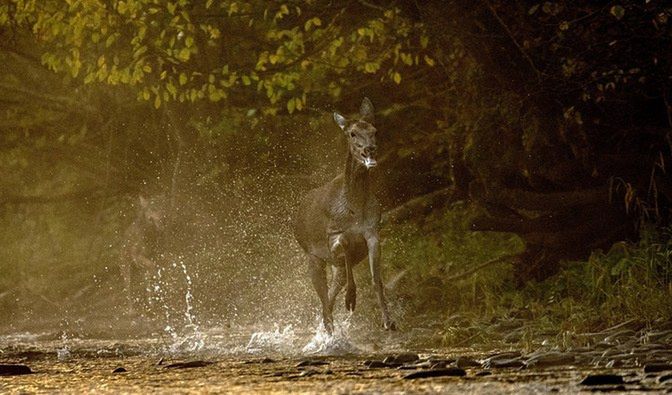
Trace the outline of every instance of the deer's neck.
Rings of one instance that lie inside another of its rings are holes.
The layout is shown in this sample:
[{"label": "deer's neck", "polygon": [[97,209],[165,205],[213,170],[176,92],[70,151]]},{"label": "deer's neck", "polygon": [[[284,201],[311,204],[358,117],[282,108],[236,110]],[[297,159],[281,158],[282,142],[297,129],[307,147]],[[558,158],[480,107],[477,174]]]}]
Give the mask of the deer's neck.
[{"label": "deer's neck", "polygon": [[367,202],[369,191],[369,180],[368,171],[354,159],[349,149],[345,166],[345,195],[349,209],[358,214],[362,212]]}]

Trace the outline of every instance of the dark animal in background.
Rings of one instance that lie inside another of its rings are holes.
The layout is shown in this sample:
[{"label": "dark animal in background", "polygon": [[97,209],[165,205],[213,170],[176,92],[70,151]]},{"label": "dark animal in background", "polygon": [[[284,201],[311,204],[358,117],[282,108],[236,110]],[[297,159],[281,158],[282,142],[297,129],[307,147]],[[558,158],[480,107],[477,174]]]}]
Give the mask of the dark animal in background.
[{"label": "dark animal in background", "polygon": [[[373,286],[376,292],[382,315],[383,324],[386,329],[395,330],[395,324],[390,318],[384,294],[383,284],[380,272],[380,249],[379,226],[381,215],[380,205],[370,186],[370,171],[377,165],[376,158],[376,128],[372,125],[374,109],[369,99],[365,98],[361,104],[359,118],[349,120],[338,113],[334,113],[334,120],[344,133],[348,143],[348,150],[343,173],[321,187],[309,191],[301,203],[294,225],[295,237],[308,256],[310,277],[322,304],[324,326],[329,331],[333,331],[333,320],[332,316],[335,299],[345,284],[346,288],[345,299],[346,309],[354,311],[356,300],[356,290],[352,270],[357,263],[368,257]],[[326,267],[328,262],[332,265],[332,280],[329,288],[327,284]]]},{"label": "dark animal in background", "polygon": [[135,311],[135,294],[137,286],[141,286],[140,294],[145,295],[146,288],[152,275],[156,272],[161,255],[163,234],[165,230],[165,216],[161,197],[154,197],[150,199],[140,196],[137,202],[137,211],[133,221],[124,233],[124,244],[121,251],[120,270],[124,284],[124,292],[127,298],[129,312]]}]

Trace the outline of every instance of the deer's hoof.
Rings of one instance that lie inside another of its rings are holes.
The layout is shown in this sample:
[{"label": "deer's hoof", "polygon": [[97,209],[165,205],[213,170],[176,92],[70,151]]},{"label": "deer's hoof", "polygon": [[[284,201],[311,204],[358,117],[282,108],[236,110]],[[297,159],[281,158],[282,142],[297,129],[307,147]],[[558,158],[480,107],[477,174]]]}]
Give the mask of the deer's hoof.
[{"label": "deer's hoof", "polygon": [[356,303],[356,293],[354,292],[348,292],[346,291],[345,299],[346,309],[351,312],[354,312]]}]

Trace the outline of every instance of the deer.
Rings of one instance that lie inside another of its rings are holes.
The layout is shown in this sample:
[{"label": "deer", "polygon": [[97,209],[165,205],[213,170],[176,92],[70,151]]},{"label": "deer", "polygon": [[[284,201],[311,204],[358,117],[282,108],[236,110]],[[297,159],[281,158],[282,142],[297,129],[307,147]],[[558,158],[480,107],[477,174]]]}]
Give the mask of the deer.
[{"label": "deer", "polygon": [[[333,332],[333,311],[336,298],[345,285],[345,308],[353,313],[356,303],[356,288],[352,268],[367,257],[372,283],[382,315],[383,327],[387,330],[396,330],[396,326],[388,311],[381,274],[381,258],[379,230],[381,217],[381,205],[372,191],[369,172],[377,166],[376,156],[377,150],[376,128],[372,125],[375,109],[369,98],[364,98],[361,104],[358,117],[348,119],[337,112],[333,112],[333,119],[347,139],[348,150],[343,172],[327,183],[309,191],[301,201],[294,223],[294,236],[308,258],[309,277],[322,305],[322,323],[329,334]],[[326,268],[329,263],[332,269],[331,284],[327,284]]]},{"label": "deer", "polygon": [[149,199],[139,195],[136,215],[133,221],[126,229],[124,233],[124,243],[122,247],[119,265],[123,283],[123,288],[127,298],[127,308],[129,313],[134,312],[133,283],[136,273],[140,272],[140,278],[143,282],[143,289],[148,280],[151,272],[156,271],[161,253],[160,249],[162,237],[165,230],[165,215],[157,200],[161,200],[161,196]]}]

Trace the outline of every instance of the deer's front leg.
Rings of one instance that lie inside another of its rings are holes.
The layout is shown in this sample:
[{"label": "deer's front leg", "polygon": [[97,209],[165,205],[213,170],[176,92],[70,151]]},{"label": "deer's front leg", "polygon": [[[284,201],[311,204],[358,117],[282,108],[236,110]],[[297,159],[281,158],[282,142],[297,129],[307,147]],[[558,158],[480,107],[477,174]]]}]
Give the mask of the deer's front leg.
[{"label": "deer's front leg", "polygon": [[382,315],[384,327],[387,330],[396,330],[396,325],[390,318],[384,293],[382,278],[380,272],[380,239],[377,231],[370,231],[365,233],[365,237],[368,250],[368,257],[372,280],[372,284],[377,295]]},{"label": "deer's front leg", "polygon": [[327,263],[316,257],[311,255],[309,258],[309,273],[315,290],[318,295],[322,306],[323,324],[328,333],[332,333],[333,327],[333,321],[331,308],[329,303],[326,273],[325,267]]}]

